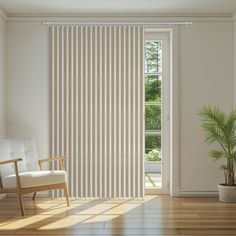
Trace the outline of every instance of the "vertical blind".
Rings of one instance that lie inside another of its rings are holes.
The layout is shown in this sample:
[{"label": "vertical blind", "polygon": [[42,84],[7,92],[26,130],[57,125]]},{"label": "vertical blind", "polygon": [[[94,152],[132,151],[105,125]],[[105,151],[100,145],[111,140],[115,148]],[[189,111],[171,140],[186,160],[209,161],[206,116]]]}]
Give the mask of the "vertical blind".
[{"label": "vertical blind", "polygon": [[[56,25],[50,26],[51,38],[51,59],[52,63],[51,80],[51,156],[66,155],[70,157],[66,165],[68,177],[69,194],[74,197],[100,197],[104,198],[115,197],[144,197],[144,191],[144,31],[143,26],[133,25]],[[55,196],[61,196],[62,192],[56,191]]]}]

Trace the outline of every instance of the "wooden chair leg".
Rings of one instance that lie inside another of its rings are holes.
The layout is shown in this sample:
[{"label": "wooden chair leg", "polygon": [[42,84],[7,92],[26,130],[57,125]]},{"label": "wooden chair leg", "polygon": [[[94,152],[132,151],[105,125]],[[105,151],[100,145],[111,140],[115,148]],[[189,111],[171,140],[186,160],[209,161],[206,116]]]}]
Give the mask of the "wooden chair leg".
[{"label": "wooden chair leg", "polygon": [[70,206],[69,200],[69,196],[68,191],[67,184],[65,184],[64,189],[64,193],[66,197],[67,205],[68,206]]},{"label": "wooden chair leg", "polygon": [[25,214],[24,210],[23,197],[22,193],[21,188],[20,178],[18,170],[17,162],[14,162],[14,167],[16,176],[16,180],[17,192],[19,198],[21,211],[21,215],[24,216]]},{"label": "wooden chair leg", "polygon": [[34,192],[33,195],[32,200],[35,201],[36,196],[36,192]]},{"label": "wooden chair leg", "polygon": [[19,188],[17,193],[19,198],[21,213],[21,215],[24,216],[25,214],[24,210],[23,197],[22,193],[20,189]]}]

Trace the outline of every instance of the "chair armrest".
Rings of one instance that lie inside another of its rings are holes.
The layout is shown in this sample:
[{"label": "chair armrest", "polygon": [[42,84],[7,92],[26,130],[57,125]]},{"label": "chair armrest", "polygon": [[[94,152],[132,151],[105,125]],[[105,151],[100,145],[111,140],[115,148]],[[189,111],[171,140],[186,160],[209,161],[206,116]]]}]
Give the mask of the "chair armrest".
[{"label": "chair armrest", "polygon": [[41,159],[37,161],[40,163],[40,164],[46,162],[50,162],[58,160],[65,160],[69,157],[63,156],[65,157],[51,157],[47,159]]},{"label": "chair armrest", "polygon": [[15,158],[17,159],[13,159],[4,161],[0,161],[0,165],[6,164],[15,163],[19,161],[22,161],[22,158]]},{"label": "chair armrest", "polygon": [[0,165],[8,164],[12,163],[14,164],[14,168],[16,177],[16,184],[19,192],[21,192],[20,187],[21,189],[21,184],[19,175],[18,166],[18,162],[23,160],[21,159],[23,158],[15,158],[17,159],[13,159],[4,161],[0,161]]},{"label": "chair armrest", "polygon": [[38,161],[40,166],[40,170],[42,167],[42,163],[46,162],[50,162],[59,160],[60,168],[61,170],[65,170],[65,167],[64,162],[67,158],[68,160],[68,157],[64,156],[60,157],[53,157],[46,159],[42,159]]}]

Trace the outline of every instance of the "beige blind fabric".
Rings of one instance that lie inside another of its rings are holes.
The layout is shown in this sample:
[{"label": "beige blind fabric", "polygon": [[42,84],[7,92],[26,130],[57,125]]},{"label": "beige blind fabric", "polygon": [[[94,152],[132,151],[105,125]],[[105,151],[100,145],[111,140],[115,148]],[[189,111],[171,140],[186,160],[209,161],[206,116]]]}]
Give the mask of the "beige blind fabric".
[{"label": "beige blind fabric", "polygon": [[[51,36],[52,61],[51,100],[51,156],[66,155],[71,157],[66,165],[70,195],[74,197],[144,197],[144,191],[144,30],[142,26],[118,25],[84,25],[64,26],[50,26]],[[61,192],[54,192],[56,196],[61,196]]]}]

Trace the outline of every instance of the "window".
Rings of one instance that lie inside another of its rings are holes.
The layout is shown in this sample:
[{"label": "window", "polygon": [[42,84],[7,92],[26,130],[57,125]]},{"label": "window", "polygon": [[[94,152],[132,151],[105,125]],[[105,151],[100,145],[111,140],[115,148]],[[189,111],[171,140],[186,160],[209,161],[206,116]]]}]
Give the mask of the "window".
[{"label": "window", "polygon": [[168,171],[164,171],[164,162],[167,167],[167,150],[163,150],[168,148],[167,141],[168,143],[167,124],[168,102],[169,97],[167,92],[168,68],[168,34],[156,33],[147,33],[145,44],[145,187],[148,188],[164,189],[169,184],[162,181],[169,181],[166,175]]}]

